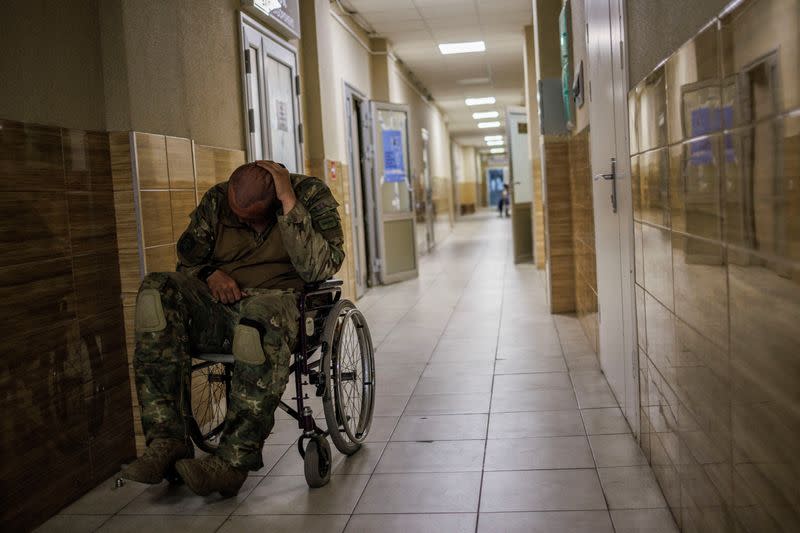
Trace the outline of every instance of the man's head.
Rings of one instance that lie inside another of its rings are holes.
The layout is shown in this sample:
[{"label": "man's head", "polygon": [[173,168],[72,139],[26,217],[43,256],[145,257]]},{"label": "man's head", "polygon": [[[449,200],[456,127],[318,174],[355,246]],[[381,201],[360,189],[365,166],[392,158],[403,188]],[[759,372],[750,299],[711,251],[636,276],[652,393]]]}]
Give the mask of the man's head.
[{"label": "man's head", "polygon": [[229,180],[227,197],[229,205],[234,214],[243,222],[251,224],[259,224],[264,222],[273,215],[279,206],[273,176],[266,167],[258,162],[241,165],[233,172]]}]

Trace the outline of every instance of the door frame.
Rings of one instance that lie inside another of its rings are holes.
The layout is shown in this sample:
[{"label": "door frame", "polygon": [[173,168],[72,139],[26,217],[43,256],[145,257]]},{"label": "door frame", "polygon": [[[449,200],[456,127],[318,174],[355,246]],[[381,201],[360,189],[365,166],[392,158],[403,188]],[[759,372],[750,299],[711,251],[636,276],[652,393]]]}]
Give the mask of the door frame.
[{"label": "door frame", "polygon": [[426,246],[425,253],[429,253],[435,247],[435,214],[433,202],[433,184],[431,172],[430,143],[430,132],[425,128],[420,128],[423,167],[422,170],[422,179],[425,207],[425,214]]},{"label": "door frame", "polygon": [[[623,391],[613,391],[636,437],[640,431],[640,402],[638,349],[634,279],[634,231],[629,144],[628,97],[628,52],[625,31],[625,11],[624,0],[585,0],[588,68],[587,72],[590,100],[590,164],[594,178],[593,185],[598,295],[598,314],[600,325],[600,350],[604,343],[603,335],[613,334],[602,323],[604,312],[602,291],[613,292],[619,299],[621,307],[621,331],[612,332],[618,337],[621,333]],[[609,213],[612,182],[601,177],[611,172],[611,156],[616,159],[614,185],[616,189],[617,212],[615,216],[619,247],[616,251],[599,245],[600,231],[608,225],[598,218]],[[601,254],[613,253],[617,254],[619,265],[619,276],[615,283],[604,281],[605,287],[601,286]],[[591,86],[595,71],[607,69],[609,62],[611,66],[608,72],[612,82],[611,91],[599,88],[592,94]],[[598,154],[598,143],[592,141],[600,135],[608,137],[610,133],[613,140],[614,153]],[[592,111],[610,106],[613,130],[609,132],[608,125],[592,116]],[[601,50],[598,54],[606,59],[602,65],[594,65],[595,49]],[[590,5],[603,11],[595,21],[591,15]],[[617,355],[600,352],[600,361]],[[603,368],[607,375],[612,369]]]},{"label": "door frame", "polygon": [[[245,52],[248,48],[245,27],[249,27],[285,50],[294,61],[294,65],[281,62],[291,69],[293,88],[292,95],[295,123],[292,127],[295,140],[297,171],[301,173],[304,169],[302,129],[302,119],[300,101],[299,72],[299,57],[297,47],[285,40],[252,17],[239,10],[238,28],[239,36],[239,46],[240,72],[242,87],[243,130],[247,141],[246,154],[248,162],[254,160],[248,102],[248,88]],[[262,113],[261,124],[262,143],[265,148],[264,157],[272,158],[272,151],[269,127],[269,104],[266,83],[259,83],[259,95]],[[262,54],[265,52],[259,47]]]},{"label": "door frame", "polygon": [[[369,106],[369,100],[364,93],[346,81],[343,81],[343,85],[345,132],[350,169],[350,211],[345,215],[351,217],[353,246],[356,250],[355,265],[355,281],[356,299],[361,297],[367,292],[369,273],[367,256],[368,252],[365,227],[367,223],[367,212],[364,200],[364,187],[363,164],[365,154],[361,153],[367,145],[363,142],[363,133],[358,127],[359,118],[353,105],[354,101],[358,100],[360,109],[365,106]],[[355,147],[357,140],[362,141]],[[358,219],[359,224],[354,223]]]},{"label": "door frame", "polygon": [[[410,154],[410,110],[408,105],[391,103],[372,100],[369,105],[370,111],[370,124],[372,128],[372,192],[371,196],[376,218],[376,236],[378,240],[378,277],[383,285],[415,278],[418,276],[419,266],[419,254],[416,241],[416,223],[415,196],[412,181]],[[406,149],[406,164],[407,168],[406,183],[410,196],[410,214],[395,215],[397,214],[384,215],[382,202],[379,196],[381,189],[378,182],[379,178],[377,171],[377,167],[380,156],[377,152],[379,129],[377,125],[377,114],[378,110],[401,112],[405,113],[406,119],[405,135]],[[412,240],[414,252],[414,269],[387,275],[385,271],[386,245],[384,227],[384,223],[395,220],[405,220],[410,219],[412,223]]]}]

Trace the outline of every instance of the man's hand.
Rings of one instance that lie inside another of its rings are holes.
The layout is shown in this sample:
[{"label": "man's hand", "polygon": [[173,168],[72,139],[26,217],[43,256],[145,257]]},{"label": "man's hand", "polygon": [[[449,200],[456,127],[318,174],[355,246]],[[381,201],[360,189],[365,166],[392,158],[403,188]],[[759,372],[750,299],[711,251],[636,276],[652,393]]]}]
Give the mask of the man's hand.
[{"label": "man's hand", "polygon": [[264,160],[256,162],[259,166],[270,172],[273,178],[277,196],[283,207],[283,214],[289,213],[297,202],[295,193],[291,183],[289,171],[281,165],[272,161]]},{"label": "man's hand", "polygon": [[227,304],[231,304],[241,300],[244,295],[235,280],[222,270],[216,270],[207,278],[206,282],[214,298],[223,303]]}]

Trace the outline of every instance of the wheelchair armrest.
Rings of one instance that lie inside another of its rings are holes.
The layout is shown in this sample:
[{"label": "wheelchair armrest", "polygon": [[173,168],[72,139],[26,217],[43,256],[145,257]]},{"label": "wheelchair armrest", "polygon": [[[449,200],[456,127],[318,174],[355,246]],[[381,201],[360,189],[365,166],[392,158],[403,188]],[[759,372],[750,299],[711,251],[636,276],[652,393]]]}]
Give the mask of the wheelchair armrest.
[{"label": "wheelchair armrest", "polygon": [[309,283],[304,286],[303,292],[307,293],[314,292],[324,291],[342,287],[344,281],[333,278],[321,282],[313,283]]}]

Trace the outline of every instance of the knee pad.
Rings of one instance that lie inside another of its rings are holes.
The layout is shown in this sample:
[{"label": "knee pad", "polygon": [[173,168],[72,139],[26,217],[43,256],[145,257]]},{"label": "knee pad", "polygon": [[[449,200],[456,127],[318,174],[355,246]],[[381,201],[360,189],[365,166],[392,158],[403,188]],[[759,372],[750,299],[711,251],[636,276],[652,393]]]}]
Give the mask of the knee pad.
[{"label": "knee pad", "polygon": [[137,297],[135,320],[135,331],[140,332],[157,332],[166,329],[166,320],[162,304],[160,292],[156,289],[151,288],[141,289]]},{"label": "knee pad", "polygon": [[263,364],[266,360],[265,355],[263,350],[261,332],[257,328],[250,325],[240,323],[235,326],[233,340],[233,354],[235,359],[250,364]]}]

